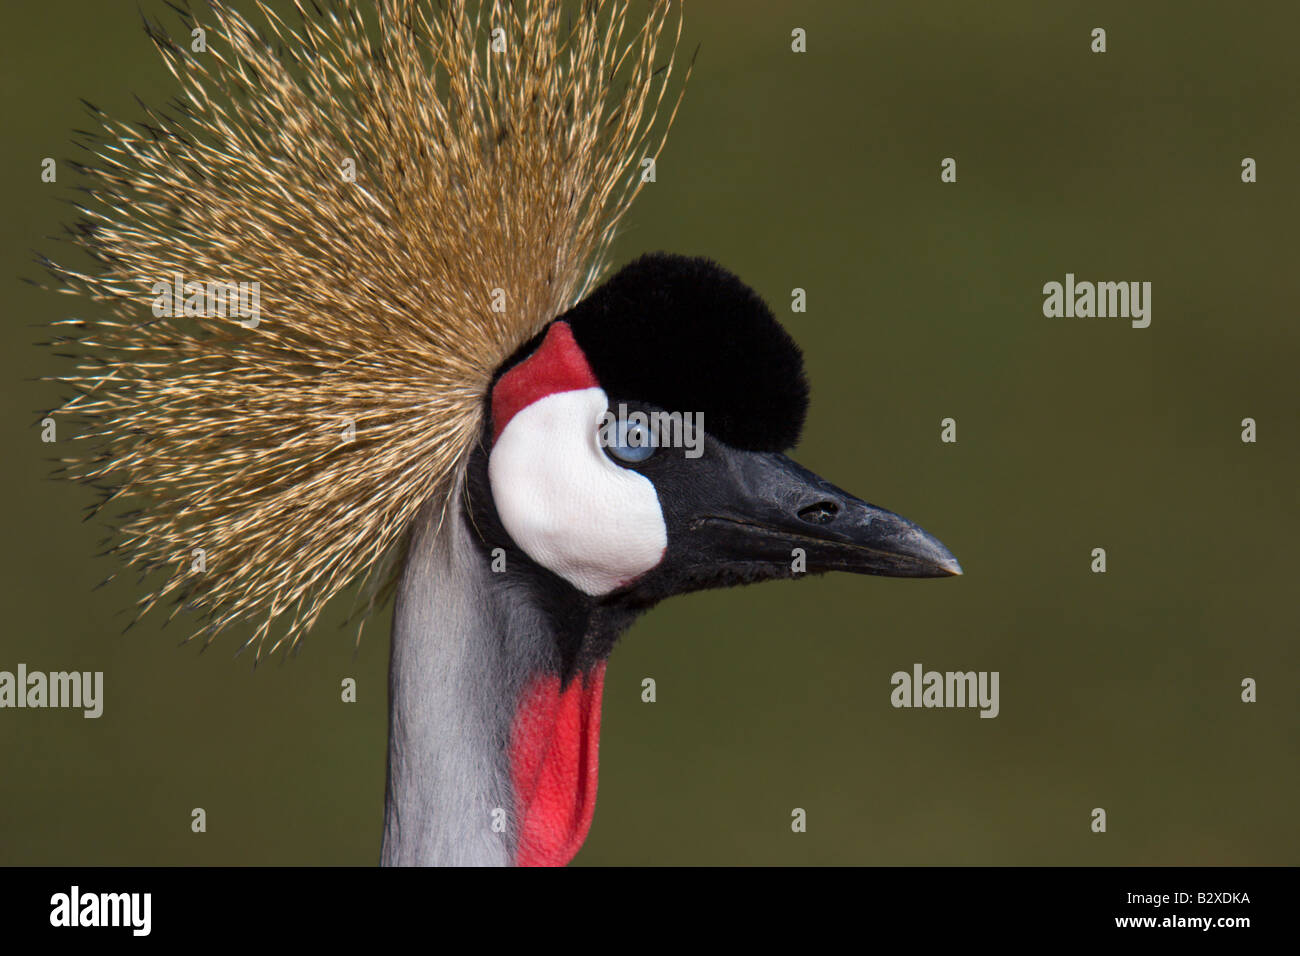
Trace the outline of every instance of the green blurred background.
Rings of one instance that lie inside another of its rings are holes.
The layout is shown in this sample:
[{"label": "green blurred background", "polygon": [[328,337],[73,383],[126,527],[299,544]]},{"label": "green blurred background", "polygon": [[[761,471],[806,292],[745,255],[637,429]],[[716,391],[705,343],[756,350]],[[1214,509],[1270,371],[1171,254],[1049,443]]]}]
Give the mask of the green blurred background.
[{"label": "green blurred background", "polygon": [[[614,250],[617,263],[654,248],[713,256],[766,296],[805,350],[814,400],[798,458],[839,485],[922,523],[959,556],[967,575],[944,583],[838,576],[678,598],[644,618],[615,651],[607,676],[599,807],[579,863],[1300,864],[1295,558],[1297,538],[1296,160],[1299,152],[1294,3],[1186,3],[747,2],[689,3],[683,48],[700,56],[670,143]],[[99,721],[72,711],[0,710],[0,864],[371,864],[378,861],[385,770],[387,614],[354,647],[350,632],[322,625],[299,656],[254,667],[229,634],[203,654],[151,620],[121,636],[131,582],[92,592],[112,566],[94,556],[102,530],[79,519],[89,493],[51,481],[34,420],[57,393],[23,379],[59,370],[33,328],[84,306],[16,282],[39,274],[30,250],[52,253],[75,177],[40,183],[41,157],[69,158],[82,95],[120,118],[139,119],[132,92],[157,105],[175,91],[128,2],[7,3],[3,16],[5,344],[5,535],[0,668],[104,670],[106,704]],[[889,675],[917,662],[938,670],[1000,670],[1002,712],[891,709]],[[1152,281],[1153,323],[1042,317],[1042,285],[1069,272],[1081,279]],[[1107,548],[1109,573],[1089,572],[1091,548]],[[807,289],[808,313],[790,314],[791,288]],[[358,703],[339,702],[341,678],[358,680]],[[190,832],[190,808],[207,809],[208,833]],[[1239,181],[1244,156],[1258,160],[1259,183]],[[943,417],[957,419],[958,444],[938,440]],[[940,160],[957,159],[958,183],[940,183]],[[1091,54],[1089,32],[1105,27],[1109,52]],[[1245,676],[1259,681],[1259,703],[1239,701]],[[791,28],[807,29],[808,53],[790,52]],[[1108,833],[1090,832],[1091,808],[1107,809]],[[1239,422],[1257,419],[1259,443],[1242,444]],[[658,681],[658,703],[640,703],[645,676]],[[793,807],[808,811],[807,833],[790,832]],[[143,7],[172,23],[161,1]]]}]

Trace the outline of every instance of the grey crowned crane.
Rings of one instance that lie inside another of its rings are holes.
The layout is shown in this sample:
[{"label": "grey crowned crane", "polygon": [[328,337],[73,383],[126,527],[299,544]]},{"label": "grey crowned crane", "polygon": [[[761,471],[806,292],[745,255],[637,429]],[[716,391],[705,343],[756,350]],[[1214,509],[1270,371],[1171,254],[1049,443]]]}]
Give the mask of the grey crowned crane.
[{"label": "grey crowned crane", "polygon": [[[657,54],[671,5],[659,2],[632,28],[624,0],[589,1],[571,23],[557,2],[381,0],[371,15],[346,4],[302,5],[292,26],[264,7],[262,30],[218,2],[184,26],[209,33],[204,51],[173,42],[157,24],[147,28],[183,93],[139,126],[115,123],[91,106],[104,131],[80,167],[90,182],[76,239],[100,264],[90,273],[48,262],[62,289],[100,301],[100,312],[60,323],[56,341],[76,357],[76,368],[57,379],[75,392],[58,411],[83,428],[63,460],[68,475],[102,489],[96,508],[115,518],[117,554],[159,583],[140,601],[139,614],[169,600],[172,614],[197,615],[205,642],[238,620],[257,624],[246,644],[295,647],[331,598],[358,582],[371,609],[395,591],[390,670],[389,770],[382,859],[385,864],[567,864],[593,820],[604,662],[638,614],[672,594],[833,570],[915,578],[961,573],[946,548],[909,521],[855,498],[785,458],[804,421],[809,394],[799,350],[756,293],[709,259],[645,255],[598,285],[610,238],[664,140],[650,138],[675,58]],[[676,414],[704,426],[687,448],[648,425]],[[213,288],[257,290],[236,319]]]},{"label": "grey crowned crane", "polygon": [[[849,495],[780,454],[797,440],[809,398],[800,352],[759,297],[730,273],[703,259],[651,254],[633,262],[524,346],[493,378],[484,431],[469,458],[462,501],[441,520],[420,518],[397,597],[393,633],[390,771],[384,861],[567,864],[587,834],[595,799],[601,697],[605,663],[617,638],[643,610],[676,593],[833,570],[906,577],[945,577],[961,570],[944,546],[910,522]],[[699,415],[706,427],[695,457],[661,442],[645,423],[664,420],[655,413],[684,409]],[[517,823],[509,841],[485,826],[497,807]],[[494,551],[508,573],[492,571]]]}]

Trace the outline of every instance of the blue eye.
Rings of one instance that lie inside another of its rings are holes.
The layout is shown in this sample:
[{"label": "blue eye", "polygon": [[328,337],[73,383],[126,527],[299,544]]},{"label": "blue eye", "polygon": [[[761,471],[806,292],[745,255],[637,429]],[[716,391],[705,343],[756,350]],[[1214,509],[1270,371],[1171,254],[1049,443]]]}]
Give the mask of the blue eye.
[{"label": "blue eye", "polygon": [[656,451],[651,431],[646,424],[619,420],[615,427],[615,435],[612,441],[605,442],[606,452],[613,458],[621,462],[634,464],[646,461]]}]

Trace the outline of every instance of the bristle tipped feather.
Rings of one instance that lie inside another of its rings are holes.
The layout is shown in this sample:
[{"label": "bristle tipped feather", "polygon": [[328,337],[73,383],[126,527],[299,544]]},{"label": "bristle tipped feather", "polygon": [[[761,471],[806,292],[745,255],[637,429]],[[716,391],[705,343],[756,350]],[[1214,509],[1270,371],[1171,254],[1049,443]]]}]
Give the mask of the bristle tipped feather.
[{"label": "bristle tipped feather", "polygon": [[[144,503],[135,515],[118,515],[118,552],[138,570],[163,567],[169,576],[141,599],[135,618],[169,595],[199,612],[206,642],[237,621],[253,621],[257,652],[299,642],[332,597],[353,582],[366,582],[365,614],[389,592],[408,528],[427,502],[444,508],[482,424],[484,392],[499,362],[585,293],[601,273],[612,233],[641,186],[640,160],[657,155],[676,108],[659,124],[681,24],[669,31],[670,3],[653,3],[640,29],[629,26],[629,0],[590,0],[570,25],[558,0],[381,0],[372,13],[297,0],[293,27],[262,3],[263,33],[220,1],[187,13],[207,31],[207,53],[193,53],[146,19],[146,30],[181,88],[180,102],[132,127],[86,104],[103,125],[82,168],[92,187],[74,238],[103,268],[92,275],[48,263],[66,291],[96,299],[105,314],[60,327],[59,346],[78,343],[74,369],[56,379],[76,393],[57,413],[80,423],[90,448],[66,464],[74,478],[115,487],[113,496]],[[187,281],[260,283],[260,322],[247,330],[235,318],[154,317],[152,287],[177,275]],[[504,30],[505,52],[489,50],[493,28]],[[205,549],[206,570],[191,569],[194,548]],[[505,289],[506,312],[491,309],[496,288]],[[355,183],[343,178],[345,159],[355,163]]]}]

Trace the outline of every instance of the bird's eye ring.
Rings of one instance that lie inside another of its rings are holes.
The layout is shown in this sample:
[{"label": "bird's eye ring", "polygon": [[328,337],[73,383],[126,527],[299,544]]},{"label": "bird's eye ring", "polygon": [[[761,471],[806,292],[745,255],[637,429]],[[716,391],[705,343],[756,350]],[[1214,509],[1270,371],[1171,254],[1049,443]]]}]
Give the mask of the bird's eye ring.
[{"label": "bird's eye ring", "polygon": [[626,464],[637,464],[645,461],[653,455],[656,449],[656,444],[651,429],[644,423],[620,419],[611,423],[612,428],[602,428],[600,433],[601,443],[609,456],[618,462]]}]

